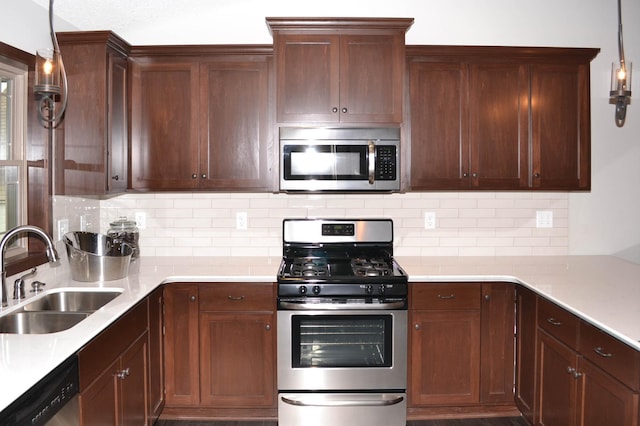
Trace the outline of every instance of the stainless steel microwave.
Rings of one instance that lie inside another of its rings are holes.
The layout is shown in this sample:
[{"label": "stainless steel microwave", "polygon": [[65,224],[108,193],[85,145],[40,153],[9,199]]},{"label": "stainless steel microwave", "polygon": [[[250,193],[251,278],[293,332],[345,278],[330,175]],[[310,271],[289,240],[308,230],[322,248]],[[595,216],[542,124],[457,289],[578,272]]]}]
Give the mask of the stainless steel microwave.
[{"label": "stainless steel microwave", "polygon": [[399,164],[400,128],[280,128],[280,191],[378,191],[391,192],[400,190]]}]

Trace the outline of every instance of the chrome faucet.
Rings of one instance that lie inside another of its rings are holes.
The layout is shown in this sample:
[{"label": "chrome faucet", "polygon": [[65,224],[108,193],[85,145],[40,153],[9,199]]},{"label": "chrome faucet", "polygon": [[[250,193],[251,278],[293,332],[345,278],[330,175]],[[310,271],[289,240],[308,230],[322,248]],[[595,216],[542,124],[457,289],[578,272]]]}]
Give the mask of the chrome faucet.
[{"label": "chrome faucet", "polygon": [[18,234],[23,233],[34,233],[44,240],[47,245],[46,254],[49,262],[53,263],[59,260],[59,257],[52,240],[45,231],[38,227],[30,225],[21,225],[8,230],[0,241],[0,256],[1,278],[0,293],[1,291],[1,301],[2,307],[7,307],[7,300],[6,274],[5,265],[5,251],[8,244],[11,239]]}]

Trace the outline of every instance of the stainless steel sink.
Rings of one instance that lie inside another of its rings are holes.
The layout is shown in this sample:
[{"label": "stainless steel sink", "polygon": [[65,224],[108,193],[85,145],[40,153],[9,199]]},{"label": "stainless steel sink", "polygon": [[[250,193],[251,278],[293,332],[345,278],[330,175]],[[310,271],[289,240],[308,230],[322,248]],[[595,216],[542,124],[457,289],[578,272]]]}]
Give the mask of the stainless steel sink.
[{"label": "stainless steel sink", "polygon": [[118,296],[123,293],[119,291],[86,291],[66,290],[46,294],[42,297],[24,306],[23,311],[45,311],[68,312],[92,312],[99,309]]},{"label": "stainless steel sink", "polygon": [[37,312],[20,311],[0,317],[0,333],[27,334],[43,334],[59,332],[70,328],[89,316],[89,313],[83,312],[61,312],[47,311]]},{"label": "stainless steel sink", "polygon": [[120,290],[104,290],[100,291],[92,290],[62,290],[47,293],[28,303],[19,309],[0,317],[0,333],[25,334],[42,334],[53,333],[69,329],[88,317],[92,313],[122,294]]}]

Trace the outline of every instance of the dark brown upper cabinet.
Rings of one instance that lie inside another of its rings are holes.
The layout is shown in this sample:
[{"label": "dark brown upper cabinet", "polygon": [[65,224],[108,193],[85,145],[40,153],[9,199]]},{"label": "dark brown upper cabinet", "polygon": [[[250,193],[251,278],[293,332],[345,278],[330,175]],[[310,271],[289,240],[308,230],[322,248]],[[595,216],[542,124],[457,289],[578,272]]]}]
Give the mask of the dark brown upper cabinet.
[{"label": "dark brown upper cabinet", "polygon": [[272,188],[277,168],[272,151],[270,93],[269,83],[272,66],[272,51],[271,47],[245,46],[214,46],[169,48],[165,47],[134,48],[132,55],[132,109],[131,188],[135,190],[185,190],[266,191]]},{"label": "dark brown upper cabinet", "polygon": [[278,123],[379,123],[398,124],[402,122],[404,65],[405,49],[404,40],[406,31],[411,25],[414,19],[302,18],[266,18],[273,35],[276,66],[276,115]]},{"label": "dark brown upper cabinet", "polygon": [[525,48],[431,46],[407,46],[407,68],[408,72],[406,126],[405,170],[404,179],[408,190],[449,190],[472,189],[503,190],[537,189],[546,190],[590,190],[590,119],[589,64],[597,53],[597,49]]},{"label": "dark brown upper cabinet", "polygon": [[59,164],[56,168],[56,192],[62,195],[76,195],[109,196],[124,192],[127,188],[128,164],[128,56],[131,46],[111,31],[60,32],[57,35],[68,81],[68,103],[59,133],[63,135],[63,142],[55,144],[56,158]]}]

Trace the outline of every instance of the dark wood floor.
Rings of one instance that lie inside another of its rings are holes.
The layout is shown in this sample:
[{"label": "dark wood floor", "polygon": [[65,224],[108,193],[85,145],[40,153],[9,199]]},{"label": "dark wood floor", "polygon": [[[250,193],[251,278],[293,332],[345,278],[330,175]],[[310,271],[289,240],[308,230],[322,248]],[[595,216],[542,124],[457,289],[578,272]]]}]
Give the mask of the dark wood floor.
[{"label": "dark wood floor", "polygon": [[[522,417],[512,417],[510,418],[497,418],[475,419],[441,420],[408,421],[407,426],[527,426],[528,424]],[[180,421],[160,420],[153,426],[277,426],[276,421],[217,421],[213,422],[199,421]]]}]

